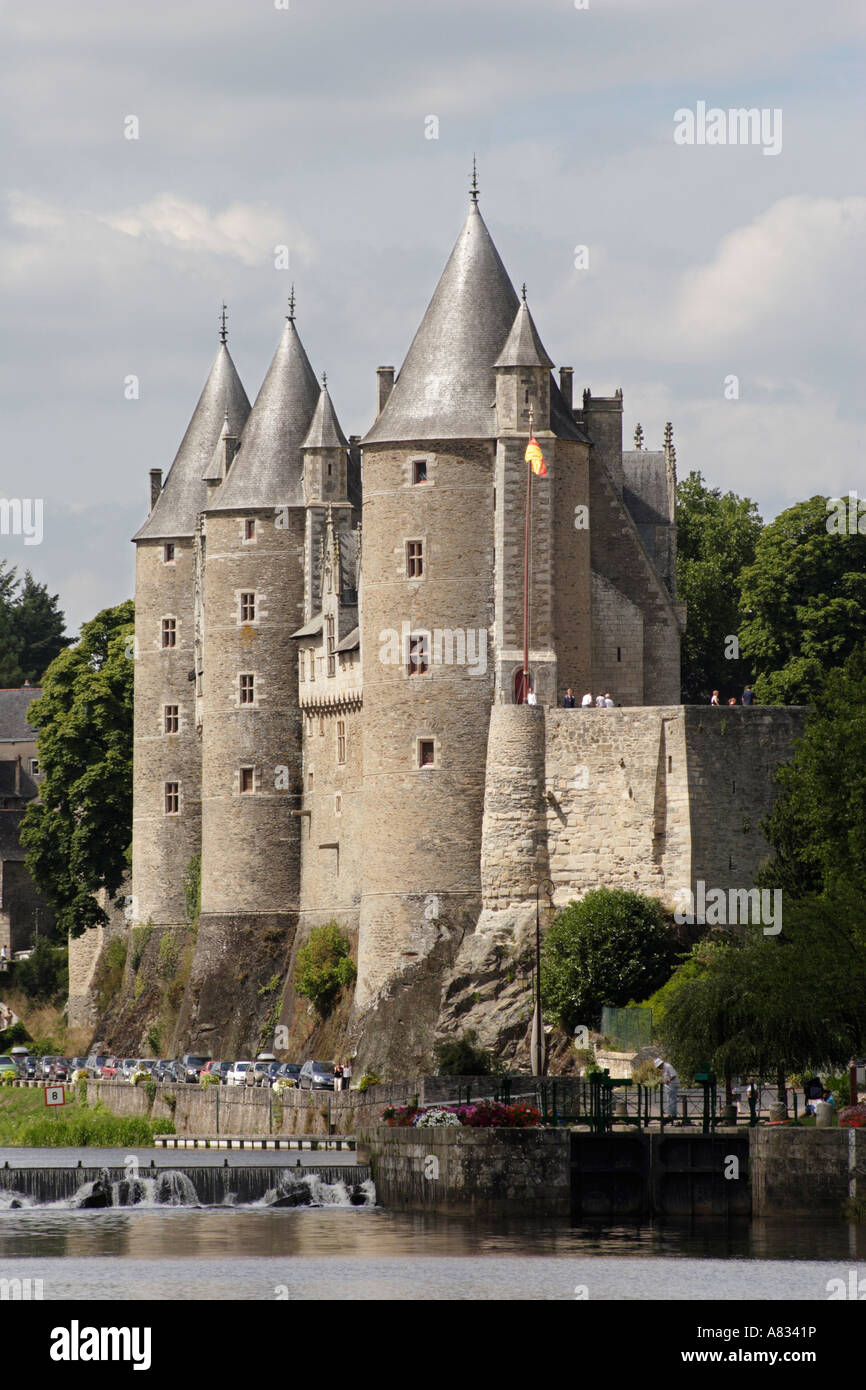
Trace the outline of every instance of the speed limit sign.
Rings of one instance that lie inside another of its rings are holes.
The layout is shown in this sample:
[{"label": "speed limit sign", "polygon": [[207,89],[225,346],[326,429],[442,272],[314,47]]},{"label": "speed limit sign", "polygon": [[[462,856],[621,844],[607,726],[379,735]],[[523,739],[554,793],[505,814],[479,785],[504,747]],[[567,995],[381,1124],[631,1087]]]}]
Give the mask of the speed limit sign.
[{"label": "speed limit sign", "polygon": [[65,1087],[62,1085],[50,1086],[44,1088],[46,1106],[61,1106],[65,1104]]}]

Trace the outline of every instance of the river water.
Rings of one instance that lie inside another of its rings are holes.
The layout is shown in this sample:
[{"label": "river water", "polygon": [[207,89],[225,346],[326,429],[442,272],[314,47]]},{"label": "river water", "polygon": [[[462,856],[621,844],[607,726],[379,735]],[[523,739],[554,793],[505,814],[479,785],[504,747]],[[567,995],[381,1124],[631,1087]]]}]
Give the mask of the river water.
[{"label": "river water", "polygon": [[[43,1299],[274,1300],[551,1300],[736,1299],[827,1300],[830,1280],[866,1279],[866,1227],[822,1221],[757,1221],[732,1225],[574,1225],[565,1219],[545,1223],[400,1214],[371,1205],[349,1205],[354,1155],[306,1154],[299,1174],[296,1153],[284,1158],[287,1185],[303,1180],[303,1166],[345,1167],[347,1179],[313,1190],[319,1205],[274,1209],[262,1200],[242,1205],[195,1206],[143,1203],[137,1207],[84,1210],[63,1202],[11,1206],[0,1202],[0,1278],[40,1280]],[[2,1150],[0,1166],[124,1167],[131,1155],[109,1150],[46,1151]],[[180,1155],[148,1150],[134,1154],[143,1172],[152,1160],[165,1172],[187,1166]],[[262,1164],[261,1154],[233,1153],[231,1166]],[[199,1152],[195,1162],[224,1166],[224,1154]]]}]

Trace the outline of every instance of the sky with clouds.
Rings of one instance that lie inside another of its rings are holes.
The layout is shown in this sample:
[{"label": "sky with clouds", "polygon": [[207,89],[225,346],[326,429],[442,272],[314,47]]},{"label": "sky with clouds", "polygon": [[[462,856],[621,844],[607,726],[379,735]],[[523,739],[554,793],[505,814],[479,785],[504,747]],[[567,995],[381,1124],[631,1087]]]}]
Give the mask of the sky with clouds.
[{"label": "sky with clouds", "polygon": [[[0,534],[0,555],[57,591],[70,628],[133,592],[133,534],[146,515],[150,467],[169,468],[216,351],[220,303],[229,302],[230,349],[252,400],[280,335],[291,280],[296,283],[298,328],[316,372],[324,370],[345,432],[363,434],[373,421],[377,364],[400,364],[465,217],[472,153],[477,153],[482,212],[515,284],[526,281],[532,312],[551,358],[575,369],[575,393],[623,388],[626,439],[640,420],[648,447],[660,447],[665,420],[672,419],[680,474],[698,468],[712,485],[751,495],[766,519],[804,496],[866,491],[862,462],[866,200],[863,179],[865,9],[861,0],[729,0],[724,6],[678,0],[467,0],[82,0],[0,1],[0,393],[3,443],[0,496],[45,499],[42,544]],[[760,145],[677,145],[674,112],[698,106],[780,110],[782,151],[768,156]],[[288,245],[290,269],[276,268],[274,247]],[[575,246],[589,247],[589,268],[575,269]],[[125,399],[124,381],[138,376],[139,399]],[[725,379],[738,377],[739,399],[726,399]],[[124,138],[135,116],[139,138]]]}]

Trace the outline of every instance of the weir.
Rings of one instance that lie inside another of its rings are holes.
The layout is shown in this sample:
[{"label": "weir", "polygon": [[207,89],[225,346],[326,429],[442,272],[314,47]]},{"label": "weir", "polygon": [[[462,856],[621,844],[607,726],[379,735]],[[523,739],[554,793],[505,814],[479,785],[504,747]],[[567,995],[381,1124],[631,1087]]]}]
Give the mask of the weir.
[{"label": "weir", "polygon": [[227,1167],[214,1165],[115,1167],[81,1166],[0,1168],[0,1195],[7,1197],[0,1205],[9,1206],[18,1198],[26,1199],[21,1205],[61,1203],[79,1207],[87,1197],[109,1188],[112,1200],[98,1203],[105,1206],[154,1205],[245,1205],[265,1201],[273,1205],[372,1205],[376,1203],[369,1166],[264,1166],[247,1164]]}]

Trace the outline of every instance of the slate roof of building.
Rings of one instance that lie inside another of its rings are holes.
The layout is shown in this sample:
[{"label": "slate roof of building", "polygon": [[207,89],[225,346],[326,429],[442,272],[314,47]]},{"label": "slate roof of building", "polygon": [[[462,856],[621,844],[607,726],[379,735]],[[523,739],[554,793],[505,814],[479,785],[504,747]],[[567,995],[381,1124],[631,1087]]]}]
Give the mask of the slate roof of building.
[{"label": "slate roof of building", "polygon": [[335,650],[337,653],[346,652],[360,648],[360,628],[356,626],[336,645]]},{"label": "slate roof of building", "polygon": [[249,510],[303,505],[303,469],[300,448],[309,430],[319,397],[319,386],[294,324],[294,318],[289,318],[243,432],[240,444],[225,481],[205,507],[208,512],[226,510]]},{"label": "slate roof of building", "polygon": [[221,343],[214,363],[160,495],[147,520],[134,537],[135,541],[194,536],[198,516],[205,504],[208,489],[204,476],[211,462],[227,413],[231,433],[239,436],[250,413],[250,403],[225,343]]},{"label": "slate roof of building", "polygon": [[527,304],[525,300],[520,303],[506,342],[494,365],[496,367],[552,367],[553,363],[542,344]]},{"label": "slate roof of building", "polygon": [[[495,365],[515,325],[520,302],[480,212],[474,202],[382,411],[364,439],[363,444],[450,438],[492,438],[495,434]],[[586,440],[586,436],[570,414],[555,382],[551,380],[551,426],[559,437]],[[537,340],[548,366],[550,360]]]},{"label": "slate roof of building", "polygon": [[40,687],[27,686],[19,688],[0,689],[0,742],[27,742],[35,740],[36,731],[27,720],[27,710],[31,701],[43,694]]},{"label": "slate roof of building", "polygon": [[302,443],[301,448],[326,448],[331,447],[348,448],[348,442],[340,426],[326,385],[323,384],[307,434]]}]

